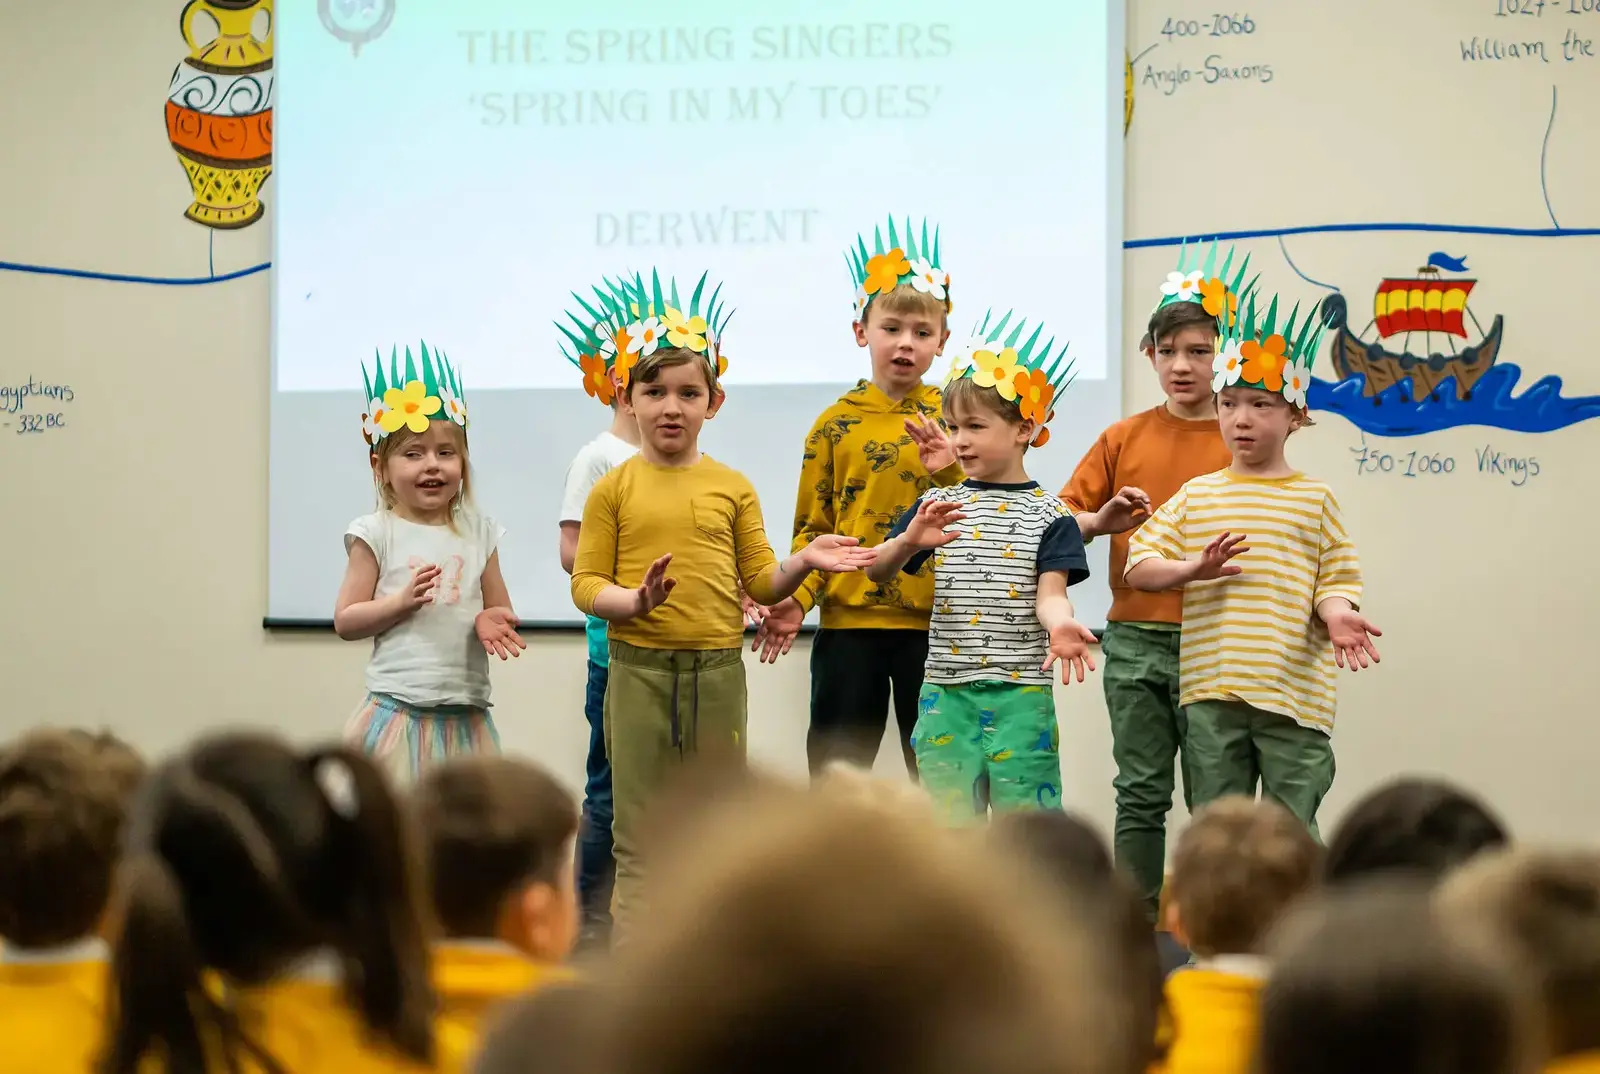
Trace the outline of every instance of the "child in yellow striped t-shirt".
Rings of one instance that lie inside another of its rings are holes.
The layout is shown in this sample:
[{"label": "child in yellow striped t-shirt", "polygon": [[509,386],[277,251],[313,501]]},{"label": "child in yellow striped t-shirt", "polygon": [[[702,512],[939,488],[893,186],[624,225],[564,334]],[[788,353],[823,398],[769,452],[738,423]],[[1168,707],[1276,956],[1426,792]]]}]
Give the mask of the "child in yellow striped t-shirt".
[{"label": "child in yellow striped t-shirt", "polygon": [[1194,807],[1230,794],[1263,793],[1282,802],[1316,834],[1316,813],[1335,776],[1330,737],[1335,713],[1334,664],[1356,670],[1379,659],[1371,639],[1381,633],[1361,615],[1362,583],[1356,551],[1330,488],[1291,469],[1283,451],[1288,435],[1309,422],[1304,401],[1321,326],[1315,306],[1296,331],[1297,309],[1279,334],[1276,297],[1261,318],[1253,290],[1243,298],[1244,310],[1222,310],[1213,382],[1222,434],[1233,456],[1230,467],[1186,482],[1131,538],[1125,579],[1134,588],[1151,591],[1185,587],[1180,650],[1180,702],[1186,709]]}]

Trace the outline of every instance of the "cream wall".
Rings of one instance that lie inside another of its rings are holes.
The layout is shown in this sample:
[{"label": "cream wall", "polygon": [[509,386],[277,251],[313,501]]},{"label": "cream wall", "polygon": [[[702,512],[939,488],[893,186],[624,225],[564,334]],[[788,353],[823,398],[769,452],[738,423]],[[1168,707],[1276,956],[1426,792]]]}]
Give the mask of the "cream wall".
[{"label": "cream wall", "polygon": [[[154,751],[221,723],[267,724],[299,737],[334,734],[360,697],[365,648],[324,635],[264,634],[267,505],[268,291],[266,274],[195,287],[147,286],[0,270],[0,325],[7,336],[2,381],[71,384],[66,428],[28,437],[1,426],[6,555],[3,737],[39,721],[105,723]],[[1588,778],[1600,741],[1590,676],[1596,582],[1586,567],[1600,426],[1592,422],[1540,437],[1468,428],[1388,445],[1446,452],[1468,463],[1483,444],[1541,460],[1541,477],[1523,487],[1473,473],[1435,482],[1355,476],[1351,451],[1362,435],[1340,417],[1330,417],[1292,442],[1294,461],[1335,483],[1364,556],[1371,615],[1386,631],[1382,669],[1342,681],[1338,780],[1324,817],[1333,818],[1361,790],[1399,770],[1442,771],[1486,790],[1527,835],[1584,838],[1600,803],[1600,784]],[[230,272],[268,259],[269,226],[213,235],[180,218],[189,190],[160,125],[167,75],[185,50],[174,29],[178,5],[87,0],[75,5],[6,5],[0,15],[0,122],[8,164],[0,170],[0,260],[172,277]],[[1141,93],[1128,146],[1128,236],[1384,216],[1371,189],[1340,173],[1327,193],[1305,200],[1305,188],[1227,198],[1195,181],[1213,173],[1212,140],[1187,165],[1173,156],[1201,101],[1214,110],[1263,108],[1260,137],[1282,131],[1317,98],[1325,67],[1310,60],[1312,81],[1292,76],[1299,5],[1263,2],[1261,50],[1277,50],[1282,73],[1273,85],[1214,89],[1211,97]],[[1574,392],[1600,391],[1582,315],[1599,246],[1593,239],[1471,241],[1494,306],[1514,328],[1525,385],[1546,372],[1564,375]],[[522,659],[496,669],[497,718],[508,747],[543,758],[576,783],[585,745],[582,638],[536,634]],[[1105,709],[1096,683],[1058,691],[1067,803],[1110,827],[1112,767]],[[774,668],[750,663],[751,751],[760,762],[802,770],[808,680],[805,642]],[[1377,275],[1410,272],[1427,251],[1459,244],[1458,238],[1321,235],[1293,240],[1296,261],[1344,281],[1356,318]],[[1509,216],[1472,192],[1526,183],[1521,142],[1442,192],[1438,217]],[[1600,223],[1600,191],[1591,143],[1581,148],[1571,129],[1554,145],[1571,222]],[[1477,102],[1482,123],[1507,127],[1501,146],[1525,137],[1521,111],[1547,109],[1548,78]],[[1159,248],[1127,256],[1129,326],[1142,318],[1173,251]],[[1300,287],[1271,239],[1250,246],[1273,287]],[[1130,411],[1159,398],[1147,369],[1131,363],[1124,386]],[[1132,52],[1159,37],[1162,19],[1136,11],[1129,21]],[[1574,92],[1594,104],[1593,69]]]}]

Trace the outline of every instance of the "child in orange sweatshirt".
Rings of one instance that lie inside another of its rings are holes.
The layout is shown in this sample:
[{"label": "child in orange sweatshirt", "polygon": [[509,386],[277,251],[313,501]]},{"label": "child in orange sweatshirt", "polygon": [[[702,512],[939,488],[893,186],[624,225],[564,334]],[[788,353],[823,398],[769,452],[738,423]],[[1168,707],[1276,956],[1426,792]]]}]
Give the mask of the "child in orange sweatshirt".
[{"label": "child in orange sweatshirt", "polygon": [[1260,1016],[1260,992],[1268,969],[1261,953],[1268,932],[1291,903],[1312,888],[1320,866],[1321,848],[1294,815],[1273,800],[1229,797],[1202,808],[1180,838],[1175,855],[1168,908],[1172,933],[1196,955],[1195,966],[1175,972],[1166,983],[1166,1001],[1171,1042],[1162,1069],[1168,1074],[1248,1074]]},{"label": "child in orange sweatshirt", "polygon": [[127,805],[143,773],[143,763],[129,747],[110,736],[43,728],[27,734],[0,753],[0,975],[0,1040],[5,1041],[2,1068],[10,1074],[60,1074],[96,1070],[102,1047],[109,951],[102,936]]},{"label": "child in orange sweatshirt", "polygon": [[[1232,305],[1243,284],[1248,256],[1235,268],[1231,249],[1218,270],[1215,244],[1202,262],[1197,252],[1185,247],[1150,319],[1144,348],[1166,397],[1160,405],[1121,420],[1105,430],[1080,463],[1060,496],[1074,513],[1085,540],[1109,534],[1112,603],[1101,645],[1104,656],[1103,682],[1117,767],[1114,849],[1116,859],[1137,881],[1151,920],[1157,915],[1166,864],[1166,820],[1174,794],[1174,763],[1182,753],[1185,723],[1179,703],[1178,664],[1182,590],[1151,594],[1133,589],[1123,580],[1130,533],[1191,479],[1226,467],[1232,457],[1220,433],[1210,375],[1217,341],[1216,316],[1226,304]],[[1189,806],[1190,787],[1185,766],[1182,792]]]}]

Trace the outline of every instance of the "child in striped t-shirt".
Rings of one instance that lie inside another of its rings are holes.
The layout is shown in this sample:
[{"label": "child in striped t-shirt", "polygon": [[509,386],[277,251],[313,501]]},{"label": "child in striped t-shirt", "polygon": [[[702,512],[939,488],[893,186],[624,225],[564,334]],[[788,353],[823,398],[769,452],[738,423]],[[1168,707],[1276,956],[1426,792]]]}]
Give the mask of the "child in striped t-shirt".
[{"label": "child in striped t-shirt", "polygon": [[1060,660],[1062,683],[1094,666],[1088,651],[1094,635],[1075,619],[1066,589],[1088,577],[1086,554],[1077,523],[1065,505],[1028,478],[1023,460],[1028,447],[1045,444],[1052,399],[1071,370],[1063,347],[1052,352],[1054,340],[1037,349],[1039,328],[1021,345],[1022,322],[1008,329],[1009,314],[993,325],[988,317],[954,360],[944,394],[944,413],[953,449],[968,479],[960,485],[930,489],[896,522],[867,575],[878,583],[918,570],[932,556],[935,583],[927,662],[911,741],[921,783],[952,824],[986,816],[991,806],[997,811],[1060,807],[1061,781],[1051,667]]},{"label": "child in striped t-shirt", "polygon": [[1249,292],[1242,311],[1226,308],[1218,315],[1219,339],[1213,382],[1222,434],[1233,456],[1229,468],[1188,481],[1131,539],[1125,578],[1129,585],[1148,592],[1185,587],[1180,648],[1180,703],[1185,707],[1194,807],[1230,794],[1262,793],[1283,803],[1316,834],[1315,815],[1336,771],[1330,741],[1335,709],[1334,664],[1356,670],[1377,661],[1376,629],[1359,611],[1363,586],[1356,551],[1330,488],[1291,469],[1283,451],[1288,435],[1309,422],[1304,398],[1322,325],[1315,307],[1296,330],[1297,308],[1279,334],[1277,298],[1259,318],[1256,294]]}]

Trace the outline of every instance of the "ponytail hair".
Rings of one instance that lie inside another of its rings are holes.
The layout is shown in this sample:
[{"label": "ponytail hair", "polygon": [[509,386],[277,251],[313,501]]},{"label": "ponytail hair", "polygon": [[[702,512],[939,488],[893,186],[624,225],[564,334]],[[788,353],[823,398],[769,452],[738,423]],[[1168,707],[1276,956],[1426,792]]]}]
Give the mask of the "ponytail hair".
[{"label": "ponytail hair", "polygon": [[274,1074],[283,1068],[242,1030],[203,975],[213,971],[229,986],[263,985],[309,954],[327,947],[339,954],[347,1000],[369,1029],[401,1053],[426,1064],[433,1060],[432,1003],[414,859],[400,813],[382,775],[365,757],[340,747],[301,754],[273,736],[232,733],[207,737],[153,773],[134,810],[120,894],[123,925],[113,960],[114,997],[108,1037],[107,1074],[136,1074],[144,1057],[158,1053],[170,1074],[204,1074],[219,1057],[225,1070],[237,1070],[240,1051]]}]

